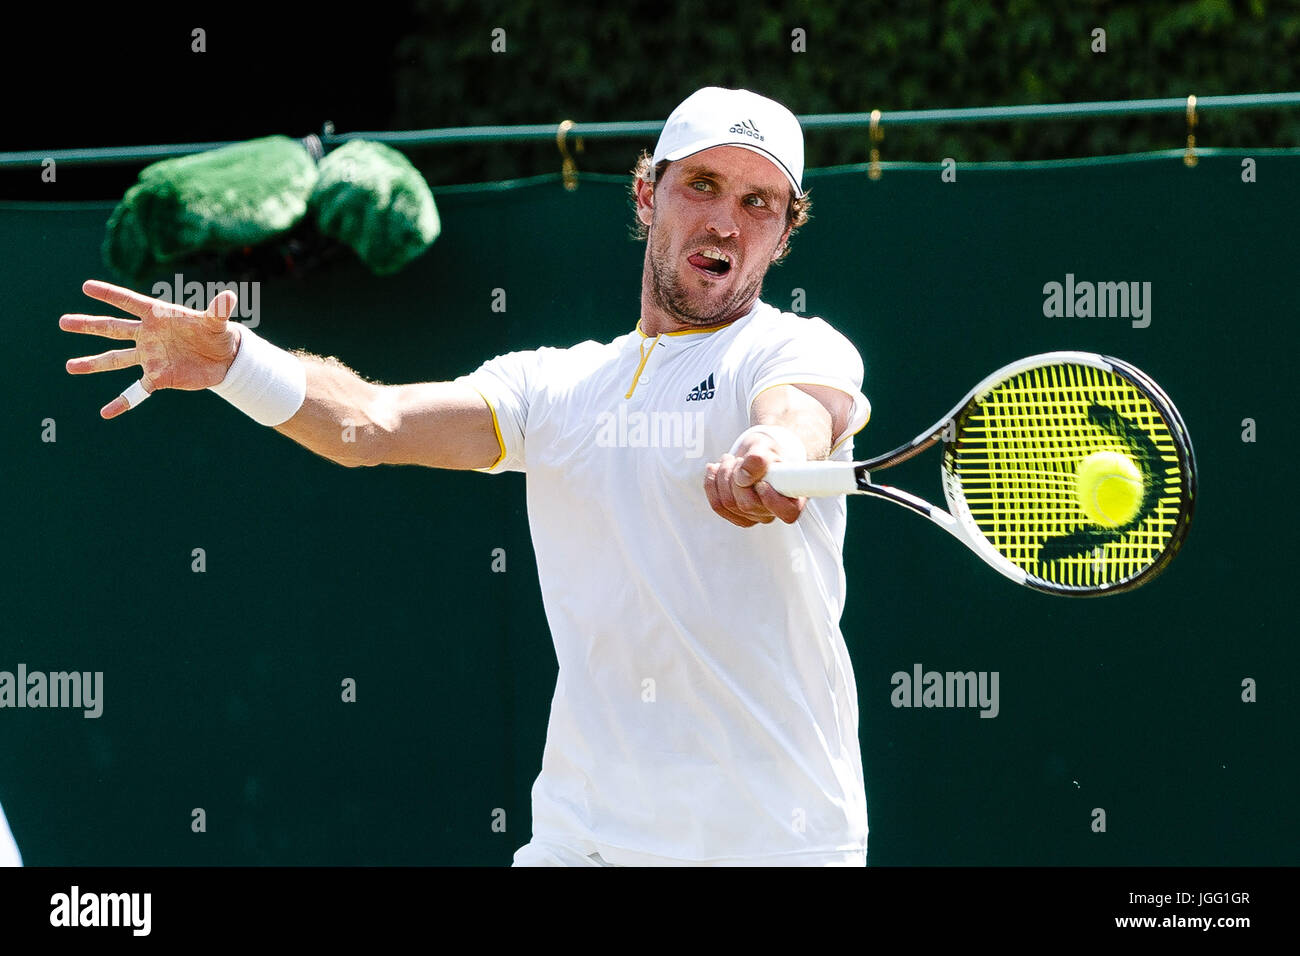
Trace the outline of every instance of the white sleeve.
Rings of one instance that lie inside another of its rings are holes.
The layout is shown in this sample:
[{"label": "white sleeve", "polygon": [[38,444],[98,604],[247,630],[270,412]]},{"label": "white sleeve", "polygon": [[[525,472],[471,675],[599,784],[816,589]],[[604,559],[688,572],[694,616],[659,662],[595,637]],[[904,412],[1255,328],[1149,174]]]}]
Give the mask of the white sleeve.
[{"label": "white sleeve", "polygon": [[478,470],[493,474],[509,471],[526,472],[525,440],[526,426],[536,380],[536,371],[539,355],[536,351],[509,352],[483,363],[476,371],[455,380],[474,388],[482,395],[491,410],[501,452],[497,461],[490,467]]},{"label": "white sleeve", "polygon": [[750,408],[760,393],[778,385],[819,385],[838,389],[853,397],[853,408],[845,429],[832,438],[832,449],[837,448],[862,428],[870,417],[871,405],[862,391],[864,368],[859,352],[849,340],[822,319],[800,317],[797,321],[780,323],[781,334],[773,338],[757,359],[751,386],[747,396],[746,409]]}]

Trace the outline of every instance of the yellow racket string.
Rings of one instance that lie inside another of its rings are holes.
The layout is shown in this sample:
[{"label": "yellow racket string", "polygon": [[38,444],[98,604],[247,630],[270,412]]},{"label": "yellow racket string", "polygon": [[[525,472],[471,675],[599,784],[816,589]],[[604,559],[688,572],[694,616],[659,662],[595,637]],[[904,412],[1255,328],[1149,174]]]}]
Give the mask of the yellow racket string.
[{"label": "yellow racket string", "polygon": [[[1175,535],[1185,493],[1176,443],[1163,416],[1140,389],[1115,373],[1085,365],[1065,364],[1032,368],[994,387],[964,420],[951,451],[951,466],[976,524],[999,552],[1032,575],[1057,585],[1088,587],[1113,585],[1130,579],[1154,563]],[[1110,529],[1091,524],[1078,503],[1074,469],[1083,458],[1097,451],[1116,451],[1132,457],[1144,474],[1144,509],[1132,527]]]}]

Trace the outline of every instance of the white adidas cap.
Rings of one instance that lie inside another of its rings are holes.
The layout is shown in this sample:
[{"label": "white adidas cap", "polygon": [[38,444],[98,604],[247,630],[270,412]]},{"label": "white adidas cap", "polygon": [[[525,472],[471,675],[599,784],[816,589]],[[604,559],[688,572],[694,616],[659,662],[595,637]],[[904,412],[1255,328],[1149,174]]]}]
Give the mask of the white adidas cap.
[{"label": "white adidas cap", "polygon": [[781,104],[748,90],[707,87],[693,93],[677,107],[669,117],[657,143],[653,158],[655,165],[664,160],[676,161],[709,148],[726,145],[742,147],[763,155],[774,163],[788,178],[797,198],[804,195],[801,183],[804,164],[803,132],[794,114]]}]

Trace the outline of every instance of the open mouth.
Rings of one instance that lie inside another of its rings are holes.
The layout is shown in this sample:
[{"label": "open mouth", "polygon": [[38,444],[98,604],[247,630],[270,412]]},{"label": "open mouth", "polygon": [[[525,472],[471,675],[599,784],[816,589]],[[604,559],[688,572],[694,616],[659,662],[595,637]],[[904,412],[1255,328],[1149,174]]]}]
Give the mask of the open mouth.
[{"label": "open mouth", "polygon": [[715,248],[709,248],[690,255],[687,260],[696,270],[712,278],[719,278],[728,274],[732,266],[731,257]]}]

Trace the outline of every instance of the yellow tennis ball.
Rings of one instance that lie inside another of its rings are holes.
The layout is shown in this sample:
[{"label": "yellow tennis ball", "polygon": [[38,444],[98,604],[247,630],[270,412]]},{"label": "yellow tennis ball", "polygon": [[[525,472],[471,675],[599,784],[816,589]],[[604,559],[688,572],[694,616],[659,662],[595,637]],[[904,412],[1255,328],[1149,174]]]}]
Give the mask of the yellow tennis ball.
[{"label": "yellow tennis ball", "polygon": [[1144,481],[1138,468],[1131,458],[1119,452],[1103,451],[1088,455],[1076,466],[1076,492],[1079,505],[1089,520],[1105,527],[1116,527],[1131,521],[1138,511],[1144,494]]}]

